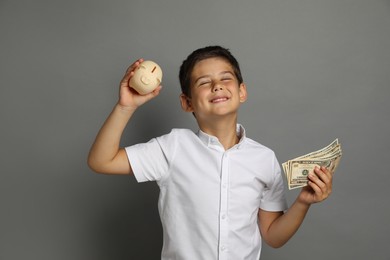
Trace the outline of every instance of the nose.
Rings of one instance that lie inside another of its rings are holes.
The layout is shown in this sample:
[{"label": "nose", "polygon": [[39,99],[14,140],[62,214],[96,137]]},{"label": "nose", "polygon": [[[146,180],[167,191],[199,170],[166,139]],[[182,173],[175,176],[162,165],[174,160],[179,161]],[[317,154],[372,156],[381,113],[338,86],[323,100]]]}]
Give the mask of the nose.
[{"label": "nose", "polygon": [[213,87],[212,91],[214,92],[223,90],[222,86],[218,84],[215,84]]}]

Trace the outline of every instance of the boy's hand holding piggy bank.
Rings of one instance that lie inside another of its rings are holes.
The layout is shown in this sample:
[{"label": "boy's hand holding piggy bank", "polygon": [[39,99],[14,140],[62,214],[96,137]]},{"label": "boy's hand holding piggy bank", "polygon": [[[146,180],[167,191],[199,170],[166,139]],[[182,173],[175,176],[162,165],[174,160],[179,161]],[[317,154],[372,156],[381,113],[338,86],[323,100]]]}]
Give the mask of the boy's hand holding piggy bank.
[{"label": "boy's hand holding piggy bank", "polygon": [[154,90],[161,84],[162,78],[162,71],[159,65],[152,61],[143,61],[136,70],[129,83],[130,87],[137,91],[141,95],[145,95],[152,92]]}]

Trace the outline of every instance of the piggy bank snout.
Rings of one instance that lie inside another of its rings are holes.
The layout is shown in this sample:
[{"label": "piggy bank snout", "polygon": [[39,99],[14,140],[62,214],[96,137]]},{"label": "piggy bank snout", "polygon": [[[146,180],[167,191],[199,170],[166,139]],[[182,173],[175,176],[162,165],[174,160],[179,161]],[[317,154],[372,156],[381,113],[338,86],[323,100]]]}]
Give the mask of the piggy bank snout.
[{"label": "piggy bank snout", "polygon": [[142,83],[146,84],[146,85],[150,84],[152,80],[151,79],[150,77],[146,76],[141,76],[141,79]]}]

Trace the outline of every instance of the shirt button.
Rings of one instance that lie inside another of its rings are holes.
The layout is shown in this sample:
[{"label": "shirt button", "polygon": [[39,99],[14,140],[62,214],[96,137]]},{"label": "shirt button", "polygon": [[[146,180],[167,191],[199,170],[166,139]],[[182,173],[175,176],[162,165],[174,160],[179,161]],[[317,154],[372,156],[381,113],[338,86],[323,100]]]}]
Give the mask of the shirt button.
[{"label": "shirt button", "polygon": [[224,247],[223,245],[221,248],[221,251],[225,251],[226,249],[225,245]]},{"label": "shirt button", "polygon": [[222,219],[226,219],[226,215],[224,213],[221,217]]}]

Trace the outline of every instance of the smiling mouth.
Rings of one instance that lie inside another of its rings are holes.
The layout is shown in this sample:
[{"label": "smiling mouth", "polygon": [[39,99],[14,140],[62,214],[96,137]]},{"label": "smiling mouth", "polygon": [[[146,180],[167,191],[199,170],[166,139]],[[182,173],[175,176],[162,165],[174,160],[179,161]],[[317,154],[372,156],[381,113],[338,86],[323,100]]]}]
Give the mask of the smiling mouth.
[{"label": "smiling mouth", "polygon": [[229,99],[226,97],[221,97],[213,99],[209,102],[213,103],[217,103],[226,101]]}]

